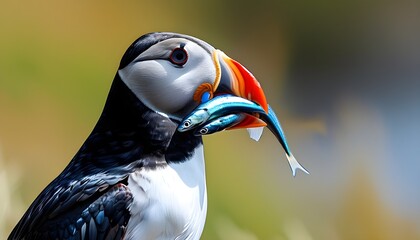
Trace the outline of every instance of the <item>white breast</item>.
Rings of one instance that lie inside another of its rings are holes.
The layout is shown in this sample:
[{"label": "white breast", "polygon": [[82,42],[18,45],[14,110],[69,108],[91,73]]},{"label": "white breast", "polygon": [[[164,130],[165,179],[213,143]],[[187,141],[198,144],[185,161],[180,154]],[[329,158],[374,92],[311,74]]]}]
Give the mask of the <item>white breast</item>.
[{"label": "white breast", "polygon": [[205,222],[207,207],[207,200],[204,158],[202,144],[195,151],[191,159],[181,163],[172,163],[164,167],[151,170],[140,170],[129,175],[128,186],[133,193],[134,201],[130,209],[131,215],[127,228],[126,239],[148,239],[159,240],[190,239],[192,240],[200,238]]}]

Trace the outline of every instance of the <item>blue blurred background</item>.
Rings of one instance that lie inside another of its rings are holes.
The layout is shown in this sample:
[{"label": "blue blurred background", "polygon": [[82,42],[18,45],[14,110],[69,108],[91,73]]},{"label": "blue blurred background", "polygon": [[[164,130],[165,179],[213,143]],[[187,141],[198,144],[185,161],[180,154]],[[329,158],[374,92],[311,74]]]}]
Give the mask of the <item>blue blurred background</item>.
[{"label": "blue blurred background", "polygon": [[4,239],[32,201],[47,184],[62,171],[92,129],[101,111],[109,88],[122,55],[131,42],[142,34],[153,31],[171,31],[193,35],[209,42],[246,66],[262,84],[270,103],[277,112],[295,156],[312,174],[292,177],[282,149],[268,130],[259,142],[251,141],[245,131],[230,131],[205,137],[209,208],[203,239],[290,239],[295,240],[328,239],[420,239],[420,4],[418,0],[322,1],[191,1],[24,1],[3,1],[0,13],[0,237]]}]

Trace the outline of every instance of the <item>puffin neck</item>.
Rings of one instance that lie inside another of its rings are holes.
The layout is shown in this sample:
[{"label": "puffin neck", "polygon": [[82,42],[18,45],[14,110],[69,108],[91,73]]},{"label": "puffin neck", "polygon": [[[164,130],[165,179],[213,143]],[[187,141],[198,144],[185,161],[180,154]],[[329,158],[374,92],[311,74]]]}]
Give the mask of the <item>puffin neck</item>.
[{"label": "puffin neck", "polygon": [[117,72],[113,82],[102,113],[95,127],[75,157],[74,160],[85,164],[103,168],[122,166],[126,166],[141,159],[141,166],[147,166],[154,167],[167,162],[184,161],[189,158],[197,145],[201,143],[201,137],[195,137],[191,133],[183,134],[176,132],[177,124],[168,118],[147,108],[123,82]]}]

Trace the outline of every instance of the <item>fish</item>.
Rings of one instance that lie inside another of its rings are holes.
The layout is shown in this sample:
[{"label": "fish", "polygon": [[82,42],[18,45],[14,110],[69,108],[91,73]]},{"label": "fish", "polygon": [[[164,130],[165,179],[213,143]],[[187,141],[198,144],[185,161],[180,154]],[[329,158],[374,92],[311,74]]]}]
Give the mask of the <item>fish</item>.
[{"label": "fish", "polygon": [[201,104],[182,121],[178,128],[178,131],[187,131],[195,129],[194,134],[198,136],[201,135],[207,135],[230,128],[241,122],[246,117],[247,113],[258,117],[266,123],[269,130],[273,133],[284,149],[293,176],[296,176],[297,169],[300,170],[309,175],[309,173],[296,159],[292,153],[288,144],[283,130],[273,109],[268,105],[268,112],[265,112],[261,106],[251,101],[238,97],[230,95],[220,95]]},{"label": "fish", "polygon": [[243,98],[230,95],[226,94],[227,95],[220,95],[200,104],[196,109],[185,117],[178,126],[177,129],[179,132],[183,132],[191,130],[203,124],[204,123],[226,115],[238,113],[254,113],[256,114],[261,113],[261,114],[265,113],[264,109],[257,104],[253,102]]},{"label": "fish", "polygon": [[202,127],[196,129],[194,133],[196,136],[212,134],[213,133],[221,131],[234,126],[242,121],[243,121],[247,114],[243,113],[238,113],[236,114],[230,114],[214,119],[216,120],[209,121]]},{"label": "fish", "polygon": [[[213,133],[222,131],[231,128],[240,123],[246,118],[246,114],[244,113],[240,113],[236,114],[231,114],[214,119],[216,120],[208,121],[206,124],[195,130],[194,135],[198,136],[205,135],[213,134]],[[247,128],[250,138],[258,142],[263,132],[263,127],[255,127],[251,128]]]}]

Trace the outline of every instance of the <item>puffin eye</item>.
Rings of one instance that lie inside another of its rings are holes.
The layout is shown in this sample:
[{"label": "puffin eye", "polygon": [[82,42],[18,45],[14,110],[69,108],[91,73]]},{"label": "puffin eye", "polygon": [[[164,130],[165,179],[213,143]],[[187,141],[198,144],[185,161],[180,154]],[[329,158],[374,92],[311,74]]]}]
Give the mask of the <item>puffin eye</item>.
[{"label": "puffin eye", "polygon": [[182,66],[186,63],[188,59],[188,55],[184,48],[175,48],[172,52],[169,58],[170,61],[174,64],[179,65],[177,66]]}]

